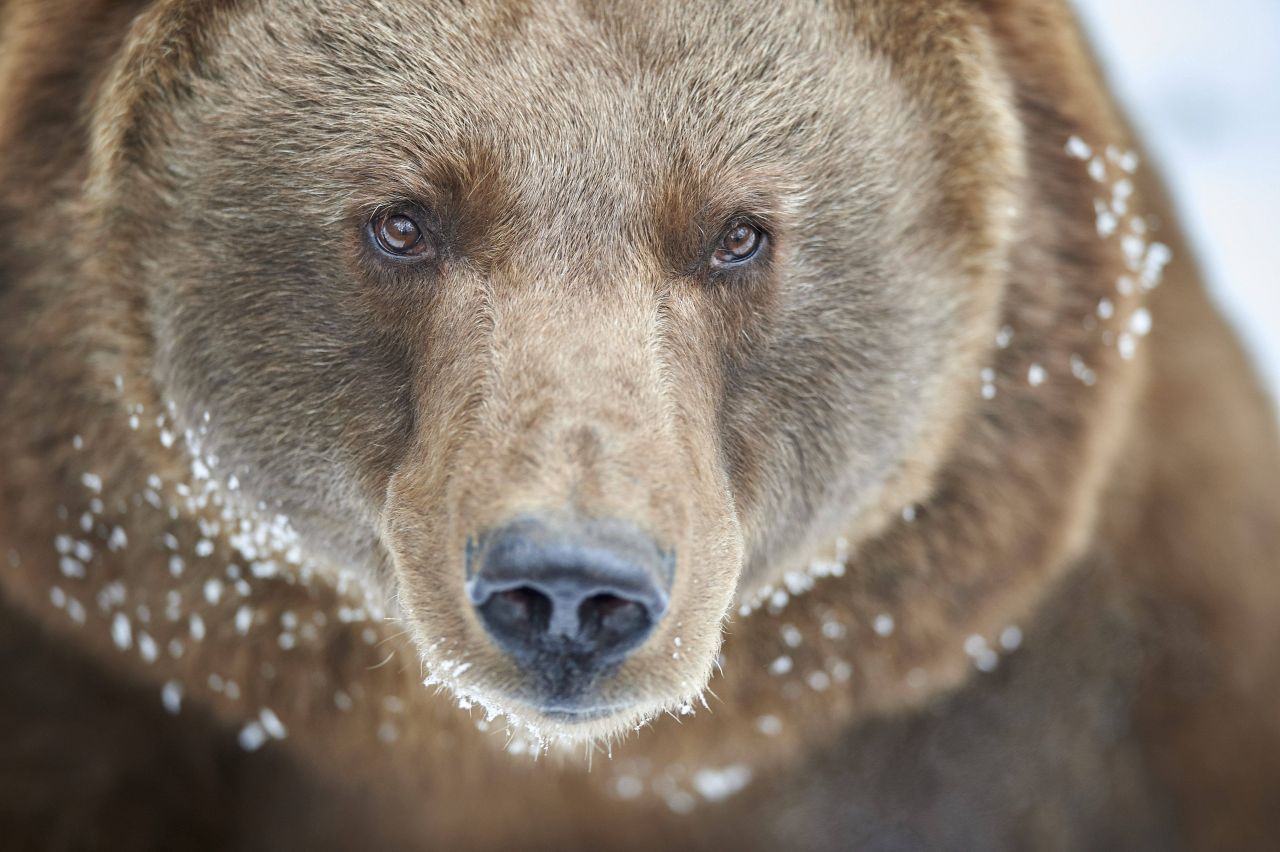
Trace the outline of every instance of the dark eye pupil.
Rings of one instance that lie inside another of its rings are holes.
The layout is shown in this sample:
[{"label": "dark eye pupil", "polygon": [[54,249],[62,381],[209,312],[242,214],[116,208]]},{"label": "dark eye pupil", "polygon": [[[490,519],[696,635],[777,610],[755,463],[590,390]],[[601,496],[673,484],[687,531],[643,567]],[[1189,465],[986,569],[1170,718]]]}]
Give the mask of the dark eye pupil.
[{"label": "dark eye pupil", "polygon": [[419,246],[423,243],[421,230],[414,220],[402,214],[396,214],[381,218],[378,230],[378,240],[384,250],[396,254],[417,254]]}]

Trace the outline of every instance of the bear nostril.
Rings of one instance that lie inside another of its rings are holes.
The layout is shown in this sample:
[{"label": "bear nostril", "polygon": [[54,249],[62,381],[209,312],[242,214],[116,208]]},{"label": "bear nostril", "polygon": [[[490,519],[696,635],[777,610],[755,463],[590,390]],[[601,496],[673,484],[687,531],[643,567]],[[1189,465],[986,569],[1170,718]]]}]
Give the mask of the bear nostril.
[{"label": "bear nostril", "polygon": [[523,634],[530,636],[546,633],[550,623],[553,603],[544,593],[529,587],[521,587],[494,593],[481,607],[482,616],[490,628],[514,637]]},{"label": "bear nostril", "polygon": [[637,638],[647,635],[651,626],[648,609],[639,602],[609,594],[599,594],[586,599],[578,608],[579,636],[581,640],[616,653],[630,648]]}]

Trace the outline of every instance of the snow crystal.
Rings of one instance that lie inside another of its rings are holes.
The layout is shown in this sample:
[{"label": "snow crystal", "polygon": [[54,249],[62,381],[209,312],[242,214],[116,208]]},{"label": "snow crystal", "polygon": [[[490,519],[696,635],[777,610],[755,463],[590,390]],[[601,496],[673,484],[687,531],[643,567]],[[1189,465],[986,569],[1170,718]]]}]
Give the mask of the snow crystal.
[{"label": "snow crystal", "polygon": [[1131,234],[1123,237],[1121,241],[1121,248],[1130,269],[1137,271],[1141,266],[1146,254],[1146,242],[1139,236]]},{"label": "snow crystal", "polygon": [[259,717],[263,730],[273,738],[278,739],[284,739],[287,733],[285,727],[276,714],[270,709],[265,707],[260,710]]},{"label": "snow crystal", "polygon": [[1152,329],[1153,325],[1152,315],[1148,309],[1144,307],[1136,310],[1130,318],[1129,329],[1131,333],[1139,337],[1143,337],[1148,335]]},{"label": "snow crystal", "polygon": [[161,692],[162,703],[166,711],[173,715],[180,713],[183,694],[182,686],[178,681],[170,680],[163,685]]},{"label": "snow crystal", "polygon": [[828,662],[832,677],[838,682],[847,682],[852,676],[852,668],[851,664],[843,660],[835,660]]},{"label": "snow crystal", "polygon": [[781,733],[782,725],[781,720],[776,716],[767,714],[758,717],[755,722],[756,727],[759,732],[766,736],[776,736]]},{"label": "snow crystal", "polygon": [[997,653],[987,647],[974,658],[974,664],[976,668],[984,673],[988,673],[992,672],[998,667],[999,657]]},{"label": "snow crystal", "polygon": [[1151,290],[1156,288],[1162,279],[1164,269],[1172,259],[1172,252],[1167,246],[1161,243],[1154,243],[1149,248],[1143,261],[1140,276],[1144,289]]},{"label": "snow crystal", "polygon": [[1073,354],[1070,358],[1070,362],[1072,375],[1084,384],[1088,386],[1092,386],[1096,384],[1097,377],[1095,372],[1091,369],[1079,355]]},{"label": "snow crystal", "polygon": [[999,643],[1002,649],[1008,652],[1012,652],[1016,650],[1021,646],[1023,639],[1022,631],[1016,626],[1009,626],[1002,631],[999,639]]},{"label": "snow crystal", "polygon": [[975,634],[967,638],[964,644],[964,649],[966,653],[972,660],[975,667],[986,674],[993,671],[998,667],[999,655],[989,647],[985,637]]},{"label": "snow crystal", "polygon": [[267,735],[261,724],[256,721],[250,721],[241,728],[238,737],[238,742],[242,749],[248,752],[257,751],[267,740]]},{"label": "snow crystal", "polygon": [[692,779],[695,790],[707,801],[722,801],[742,790],[750,783],[753,774],[751,768],[743,764],[737,764],[721,769],[702,769],[695,772]]},{"label": "snow crystal", "polygon": [[82,625],[86,623],[87,614],[83,605],[76,599],[72,597],[68,597],[66,610],[69,617],[77,624]]},{"label": "snow crystal", "polygon": [[112,622],[111,631],[112,639],[115,645],[121,650],[126,650],[130,648],[132,644],[132,632],[131,625],[127,616],[122,613],[117,613],[114,617]]},{"label": "snow crystal", "polygon": [[1099,236],[1107,238],[1113,235],[1117,232],[1120,222],[1118,216],[1111,210],[1107,209],[1103,209],[1097,212],[1096,226]]},{"label": "snow crystal", "polygon": [[1093,157],[1093,153],[1092,149],[1084,140],[1077,136],[1073,136],[1067,141],[1066,150],[1069,156],[1082,161],[1088,161]]},{"label": "snow crystal", "polygon": [[814,671],[807,676],[806,681],[812,690],[820,692],[824,691],[830,687],[831,681],[830,677],[825,671]]},{"label": "snow crystal", "polygon": [[677,814],[687,814],[692,812],[696,805],[696,801],[691,794],[681,791],[676,791],[664,796],[664,800],[670,809]]},{"label": "snow crystal", "polygon": [[152,637],[144,631],[139,631],[137,643],[140,655],[144,661],[150,664],[155,662],[159,655],[158,646]]},{"label": "snow crystal", "polygon": [[644,785],[641,779],[633,775],[621,775],[616,778],[614,782],[614,791],[616,796],[621,799],[628,800],[637,798],[644,792]]},{"label": "snow crystal", "polygon": [[86,570],[84,565],[79,561],[70,557],[62,557],[59,561],[59,567],[62,574],[66,577],[79,579],[86,577]]}]

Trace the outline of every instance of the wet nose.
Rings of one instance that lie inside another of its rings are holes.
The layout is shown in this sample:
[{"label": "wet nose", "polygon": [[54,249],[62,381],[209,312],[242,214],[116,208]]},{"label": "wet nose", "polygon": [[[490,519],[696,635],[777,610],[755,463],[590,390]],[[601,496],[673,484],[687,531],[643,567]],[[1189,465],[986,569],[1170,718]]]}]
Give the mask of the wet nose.
[{"label": "wet nose", "polygon": [[522,518],[482,535],[468,587],[470,600],[489,635],[519,666],[568,689],[567,679],[586,677],[619,663],[644,642],[667,609],[673,561],[652,538],[630,523],[612,520],[557,520]]}]

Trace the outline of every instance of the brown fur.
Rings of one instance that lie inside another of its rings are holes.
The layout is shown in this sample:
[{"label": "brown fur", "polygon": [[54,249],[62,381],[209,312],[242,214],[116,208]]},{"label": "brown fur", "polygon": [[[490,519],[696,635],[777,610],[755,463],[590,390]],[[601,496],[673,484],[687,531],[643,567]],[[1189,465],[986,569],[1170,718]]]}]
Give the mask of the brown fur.
[{"label": "brown fur", "polygon": [[[1116,155],[1135,146],[1064,3],[1021,0],[848,0],[829,4],[389,3],[10,0],[0,6],[0,515],[6,694],[0,701],[0,828],[15,848],[513,848],[1266,848],[1280,831],[1280,500],[1280,448],[1270,404],[1206,297],[1158,182],[1144,165],[1120,224],[1174,250],[1160,287],[1117,291],[1128,264],[1119,235],[1100,235],[1093,201],[1126,175]],[[463,595],[466,542],[478,532],[530,511],[630,519],[678,554],[671,610],[645,645],[600,687],[614,714],[579,726],[540,718],[520,674],[487,640]],[[360,237],[369,213],[399,200],[420,203],[440,236],[441,262],[426,273],[378,263]],[[744,275],[712,276],[698,262],[726,220],[746,212],[769,228],[772,254]],[[258,578],[236,525],[287,514],[301,545],[280,574]],[[1100,152],[1105,185],[1063,149],[1073,135]],[[288,737],[246,754],[236,740],[274,730],[264,707],[284,721]],[[539,749],[527,726],[556,740],[536,762],[502,747]],[[501,707],[515,723],[455,708],[457,699]],[[161,684],[182,684],[181,713],[162,712]],[[1155,319],[1149,338],[1121,337],[1143,310]]]}]

